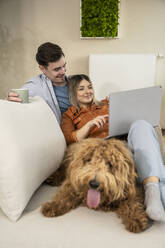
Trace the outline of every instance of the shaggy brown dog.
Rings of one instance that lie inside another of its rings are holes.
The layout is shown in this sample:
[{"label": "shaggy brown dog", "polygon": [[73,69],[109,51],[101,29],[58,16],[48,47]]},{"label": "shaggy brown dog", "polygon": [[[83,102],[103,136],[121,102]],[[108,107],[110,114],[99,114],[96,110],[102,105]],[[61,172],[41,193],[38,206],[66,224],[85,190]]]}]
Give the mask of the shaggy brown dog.
[{"label": "shaggy brown dog", "polygon": [[51,177],[46,182],[52,185],[56,185],[57,179],[64,180],[64,172],[67,167],[66,177],[62,185],[52,201],[42,205],[41,212],[48,217],[53,217],[62,215],[79,206],[80,204],[96,210],[111,211],[115,211],[122,220],[127,230],[137,233],[147,228],[148,220],[144,208],[143,202],[136,193],[135,182],[136,174],[134,170],[134,163],[130,152],[123,141],[113,139],[107,140],[92,138],[83,140],[79,143],[71,145],[67,150],[64,160],[60,169]]}]

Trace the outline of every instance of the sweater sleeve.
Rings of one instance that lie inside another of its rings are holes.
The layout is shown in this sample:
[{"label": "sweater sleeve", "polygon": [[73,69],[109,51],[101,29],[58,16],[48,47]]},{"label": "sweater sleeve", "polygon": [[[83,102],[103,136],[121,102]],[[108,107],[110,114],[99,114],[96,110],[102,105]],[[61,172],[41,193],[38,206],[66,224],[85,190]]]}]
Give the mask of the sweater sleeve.
[{"label": "sweater sleeve", "polygon": [[24,89],[28,89],[29,91],[29,96],[32,97],[36,96],[40,96],[42,95],[38,93],[40,92],[37,91],[39,91],[37,85],[32,81],[30,81],[28,82],[20,88]]},{"label": "sweater sleeve", "polygon": [[61,128],[65,137],[67,145],[77,142],[76,131],[74,124],[71,118],[70,119],[70,115],[69,117],[66,112],[65,112],[62,117]]}]

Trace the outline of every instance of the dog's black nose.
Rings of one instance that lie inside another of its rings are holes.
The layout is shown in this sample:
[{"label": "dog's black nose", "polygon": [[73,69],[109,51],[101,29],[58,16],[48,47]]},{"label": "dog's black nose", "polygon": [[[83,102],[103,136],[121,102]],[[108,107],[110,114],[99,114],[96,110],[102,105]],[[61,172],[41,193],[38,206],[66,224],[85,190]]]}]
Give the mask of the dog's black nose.
[{"label": "dog's black nose", "polygon": [[100,185],[99,182],[94,179],[95,180],[91,180],[89,183],[90,187],[94,189],[97,189],[99,186]]}]

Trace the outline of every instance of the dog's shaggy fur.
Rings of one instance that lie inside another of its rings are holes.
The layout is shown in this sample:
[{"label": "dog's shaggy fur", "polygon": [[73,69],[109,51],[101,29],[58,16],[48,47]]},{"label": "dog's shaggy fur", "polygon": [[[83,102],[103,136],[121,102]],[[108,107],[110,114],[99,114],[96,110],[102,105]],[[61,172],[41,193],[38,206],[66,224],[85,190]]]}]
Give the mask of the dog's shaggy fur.
[{"label": "dog's shaggy fur", "polygon": [[[59,184],[61,180],[65,180],[52,201],[42,205],[41,212],[48,217],[53,217],[62,215],[79,206],[80,204],[97,210],[110,211],[115,211],[121,219],[127,230],[137,233],[147,228],[148,220],[145,212],[142,195],[137,196],[135,183],[136,175],[134,168],[134,163],[130,152],[123,141],[113,139],[107,140],[92,138],[83,140],[79,143],[72,145],[68,148],[62,164],[58,171],[47,180],[48,184],[55,185]],[[64,174],[66,170],[66,179]]]}]

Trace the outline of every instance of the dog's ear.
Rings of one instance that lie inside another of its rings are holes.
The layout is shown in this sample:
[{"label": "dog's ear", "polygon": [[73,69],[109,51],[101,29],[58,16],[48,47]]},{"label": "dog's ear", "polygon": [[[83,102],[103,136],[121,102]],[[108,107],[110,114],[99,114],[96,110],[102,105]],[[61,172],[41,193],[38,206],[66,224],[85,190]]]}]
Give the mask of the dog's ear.
[{"label": "dog's ear", "polygon": [[121,169],[125,167],[126,172],[127,171],[126,175],[123,175],[125,173],[122,173],[123,176],[123,181],[124,179],[127,183],[125,185],[124,192],[126,197],[130,198],[134,198],[136,193],[135,188],[135,183],[137,176],[134,165],[133,156],[126,142],[115,139],[110,139],[109,142],[110,146],[115,148],[118,152],[118,154],[116,160],[118,160],[118,162],[116,163],[120,164],[120,169]]},{"label": "dog's ear", "polygon": [[134,162],[132,158],[131,159],[127,159],[127,162],[129,166],[128,182],[129,182],[128,186],[126,188],[127,193],[126,191],[126,193],[128,198],[131,199],[131,198],[133,199],[135,197],[136,193],[135,187],[137,174],[136,173],[134,167]]},{"label": "dog's ear", "polygon": [[121,146],[119,146],[125,158],[125,160],[129,167],[128,179],[129,185],[128,183],[127,195],[129,199],[132,198],[134,198],[136,194],[135,186],[136,182],[137,175],[135,171],[135,167],[133,158],[133,154],[132,153],[128,146],[128,145],[125,141],[121,141]]}]

